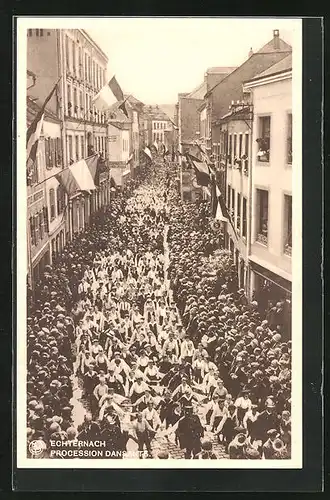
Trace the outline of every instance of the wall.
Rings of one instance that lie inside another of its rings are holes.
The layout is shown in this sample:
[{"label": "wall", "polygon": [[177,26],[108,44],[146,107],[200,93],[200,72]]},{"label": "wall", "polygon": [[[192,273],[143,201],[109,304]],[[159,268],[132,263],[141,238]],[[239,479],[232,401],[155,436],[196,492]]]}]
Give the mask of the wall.
[{"label": "wall", "polygon": [[[286,163],[287,114],[292,110],[292,103],[291,99],[292,89],[291,79],[261,86],[253,89],[254,114],[254,124],[252,158],[253,165],[252,190],[252,244],[251,255],[265,261],[290,275],[291,271],[291,258],[283,253],[284,227],[284,194],[292,194],[292,167]],[[268,190],[268,245],[266,246],[256,241],[257,221],[257,203],[256,192],[257,188]],[[264,115],[271,116],[270,145],[270,156],[268,164],[257,160],[258,145],[255,140],[259,137],[258,124],[258,117]]]},{"label": "wall", "polygon": [[[42,104],[56,83],[60,75],[58,62],[59,58],[57,47],[57,30],[49,29],[37,30],[43,32],[43,36],[36,36],[36,30],[32,29],[32,35],[27,37],[27,68],[36,74],[36,85],[28,91],[30,96],[38,98],[38,103]],[[56,114],[58,110],[56,96],[49,101],[47,108]]]},{"label": "wall", "polygon": [[196,131],[199,131],[199,114],[198,109],[201,105],[204,102],[200,99],[181,98],[179,102],[180,114],[180,120],[179,124],[180,132],[180,138],[181,142],[190,142],[197,139]]}]

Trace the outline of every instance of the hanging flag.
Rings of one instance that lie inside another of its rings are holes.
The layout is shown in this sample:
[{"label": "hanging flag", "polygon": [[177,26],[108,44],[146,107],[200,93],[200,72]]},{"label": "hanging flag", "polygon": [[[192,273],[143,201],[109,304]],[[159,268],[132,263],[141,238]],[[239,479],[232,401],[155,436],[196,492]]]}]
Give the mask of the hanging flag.
[{"label": "hanging flag", "polygon": [[208,186],[210,183],[210,175],[208,166],[205,163],[198,160],[197,161],[191,158],[196,158],[189,154],[186,154],[186,156],[193,167],[196,175],[196,178],[198,185],[203,186]]},{"label": "hanging flag", "polygon": [[44,116],[46,106],[53,96],[56,90],[59,80],[58,80],[54,87],[46,99],[37,115],[29,127],[27,131],[26,138],[26,143],[27,157],[26,163],[28,180],[32,180],[33,174],[33,169],[35,165],[36,161],[36,157],[38,148],[38,143],[42,127]]},{"label": "hanging flag", "polygon": [[153,144],[153,145],[156,149],[158,153],[158,144],[156,140],[155,140]]},{"label": "hanging flag", "polygon": [[126,163],[127,166],[133,159],[134,157],[134,155],[132,152],[128,159]]},{"label": "hanging flag", "polygon": [[214,175],[211,175],[211,208],[210,206],[211,217],[215,218],[216,215],[218,202],[216,190],[217,188]]},{"label": "hanging flag", "polygon": [[172,125],[175,130],[179,130],[178,126],[169,118],[170,121]]},{"label": "hanging flag", "polygon": [[97,184],[99,182],[98,163],[98,155],[86,159],[83,159],[71,165],[55,176],[60,183],[64,188],[69,196],[70,196],[78,191],[86,191],[95,190],[96,186],[94,180],[95,179]]},{"label": "hanging flag", "polygon": [[128,98],[127,98],[119,105],[118,109],[119,109],[124,113],[127,118],[129,118],[128,112],[127,110],[126,103]]},{"label": "hanging flag", "polygon": [[116,102],[120,101],[124,101],[121,105],[124,109],[121,108],[123,111],[126,110],[124,103],[125,102],[124,95],[122,90],[114,75],[109,81],[92,100],[94,106],[100,111],[106,111],[110,107]]},{"label": "hanging flag", "polygon": [[149,148],[147,147],[145,147],[143,151],[144,151],[144,152],[152,161],[152,154]]},{"label": "hanging flag", "polygon": [[217,185],[216,188],[216,193],[218,200],[218,204],[217,208],[216,217],[214,217],[218,220],[221,220],[225,222],[229,222],[233,230],[233,232],[237,240],[239,239],[239,238],[236,232],[232,218],[227,207],[223,196]]}]

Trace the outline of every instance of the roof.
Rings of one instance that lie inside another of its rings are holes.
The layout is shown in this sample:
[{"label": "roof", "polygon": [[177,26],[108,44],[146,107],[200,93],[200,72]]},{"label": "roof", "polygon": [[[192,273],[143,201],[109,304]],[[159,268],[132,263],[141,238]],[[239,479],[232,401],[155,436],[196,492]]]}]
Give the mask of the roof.
[{"label": "roof", "polygon": [[145,117],[151,119],[151,120],[155,120],[170,121],[170,119],[168,115],[157,105],[145,105],[143,109],[143,113]]},{"label": "roof", "polygon": [[127,122],[122,122],[114,120],[109,120],[108,123],[116,128],[120,130],[129,130],[129,123]]},{"label": "roof", "polygon": [[199,99],[203,99],[207,89],[207,85],[206,81],[203,81],[202,83],[191,92],[189,93],[185,96],[183,97]]},{"label": "roof", "polygon": [[228,74],[235,70],[238,67],[236,66],[234,67],[215,67],[207,68],[206,73],[213,74],[219,73],[222,74]]},{"label": "roof", "polygon": [[275,51],[278,52],[284,52],[291,51],[292,47],[279,37],[275,37],[271,40],[260,49],[257,53],[271,53]]},{"label": "roof", "polygon": [[[213,104],[212,109],[213,118],[222,116],[228,112],[228,108],[232,100],[236,101],[243,99],[243,82],[250,80],[285,58],[290,53],[280,52],[275,52],[271,53],[255,53],[238,68],[226,77],[212,89],[213,97]],[[207,94],[208,96],[211,91]]]},{"label": "roof", "polygon": [[254,77],[253,80],[259,79],[262,78],[280,73],[291,70],[292,68],[292,53],[291,53],[283,59],[272,66],[266,70]]},{"label": "roof", "polygon": [[[277,38],[278,48],[275,48],[274,43],[274,38],[261,48],[258,52],[254,53],[240,66],[230,73],[218,83],[217,83],[209,90],[205,96],[206,97],[217,87],[225,84],[239,73],[252,73],[251,76],[243,77],[241,81],[242,82],[252,78],[257,74],[262,72],[281,60],[292,52],[292,47],[281,39]],[[255,67],[256,71],[249,71]]]},{"label": "roof", "polygon": [[174,120],[175,112],[175,104],[160,104],[159,106],[161,109],[166,115],[170,120]]},{"label": "roof", "polygon": [[[122,111],[118,109],[122,102],[116,101],[106,112],[108,120],[112,123],[116,122],[119,123],[131,123],[131,119],[127,117],[126,116]],[[114,115],[114,118],[111,118],[111,115]]]},{"label": "roof", "polygon": [[134,97],[133,95],[129,94],[124,94],[124,98],[130,103],[133,108],[137,107],[137,108],[145,106],[145,104],[141,101]]}]

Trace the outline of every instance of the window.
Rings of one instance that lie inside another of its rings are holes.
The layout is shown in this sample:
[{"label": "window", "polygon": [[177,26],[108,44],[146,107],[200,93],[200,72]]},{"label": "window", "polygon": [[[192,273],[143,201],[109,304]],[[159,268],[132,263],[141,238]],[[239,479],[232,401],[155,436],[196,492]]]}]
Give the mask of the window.
[{"label": "window", "polygon": [[32,35],[32,29],[28,29],[28,36],[31,37]]},{"label": "window", "polygon": [[53,188],[49,190],[49,197],[50,215],[50,219],[51,221],[55,219],[56,215],[55,206],[55,192]]},{"label": "window", "polygon": [[39,241],[39,219],[38,215],[36,215],[32,218],[34,219],[33,224],[34,222],[34,229],[35,245],[38,245]]},{"label": "window", "polygon": [[287,138],[287,162],[288,164],[292,164],[292,113],[289,113],[288,116]]},{"label": "window", "polygon": [[83,93],[80,89],[80,104],[79,102],[80,106],[80,117],[84,118],[84,104]]},{"label": "window", "polygon": [[39,229],[40,239],[42,240],[44,237],[44,221],[43,214],[41,211],[38,215],[38,219]]},{"label": "window", "polygon": [[85,149],[84,138],[85,137],[81,136],[81,157],[84,158],[85,158]]},{"label": "window", "polygon": [[259,138],[257,139],[258,147],[257,159],[261,162],[269,162],[270,152],[270,132],[271,120],[270,116],[259,117]]},{"label": "window", "polygon": [[243,198],[243,202],[242,219],[242,236],[246,238],[247,234],[247,200],[244,196]]},{"label": "window", "polygon": [[243,166],[243,170],[246,175],[248,175],[248,171],[249,153],[249,141],[250,137],[248,133],[246,133],[245,136],[244,155]]},{"label": "window", "polygon": [[71,135],[69,135],[68,138],[68,149],[69,163],[70,165],[73,161],[73,139]]},{"label": "window", "polygon": [[232,188],[231,201],[231,208],[230,213],[232,218],[234,218],[235,214],[235,189]]},{"label": "window", "polygon": [[237,154],[237,134],[234,134],[234,138],[233,153],[234,159],[236,158]]},{"label": "window", "polygon": [[236,222],[236,226],[238,230],[239,231],[240,231],[241,225],[240,216],[241,218],[241,197],[240,193],[237,193],[237,213]]},{"label": "window", "polygon": [[39,29],[36,29],[36,36],[39,36]]},{"label": "window", "polygon": [[65,201],[65,193],[64,189],[62,185],[59,185],[57,188],[57,211],[58,215],[63,213],[64,209]]},{"label": "window", "polygon": [[73,105],[74,115],[77,115],[78,111],[77,94],[77,90],[74,86],[73,91]]},{"label": "window", "polygon": [[75,138],[75,145],[76,161],[80,160],[79,159],[79,137],[78,134]]},{"label": "window", "polygon": [[71,65],[70,63],[71,70],[74,75],[75,72],[75,45],[74,41],[71,41]]},{"label": "window", "polygon": [[229,134],[229,138],[228,151],[228,160],[230,166],[232,163],[232,134]]},{"label": "window", "polygon": [[71,116],[72,110],[71,93],[71,88],[70,84],[67,84],[67,112],[68,116]]},{"label": "window", "polygon": [[40,37],[42,37],[44,34],[44,30],[42,29],[39,30]]},{"label": "window", "polygon": [[87,82],[88,76],[88,57],[86,53],[84,55],[84,77]]},{"label": "window", "polygon": [[238,157],[241,158],[242,156],[242,150],[243,138],[243,134],[239,134],[239,148]]},{"label": "window", "polygon": [[288,195],[284,195],[284,253],[291,256],[292,250],[292,196]]},{"label": "window", "polygon": [[256,191],[257,197],[256,195],[257,207],[257,241],[267,246],[268,240],[268,191],[259,189],[257,189]]}]

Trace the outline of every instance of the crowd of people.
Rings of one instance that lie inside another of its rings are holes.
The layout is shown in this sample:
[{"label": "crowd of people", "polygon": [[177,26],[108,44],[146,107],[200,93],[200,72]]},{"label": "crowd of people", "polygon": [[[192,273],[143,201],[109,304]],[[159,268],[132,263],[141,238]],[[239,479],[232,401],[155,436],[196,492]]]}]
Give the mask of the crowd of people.
[{"label": "crowd of people", "polygon": [[[269,321],[269,311],[262,312],[255,301],[249,303],[242,289],[237,288],[235,269],[227,253],[219,250],[219,238],[212,228],[208,203],[181,202],[175,175],[162,160],[145,169],[144,178],[136,180],[129,188],[113,197],[107,210],[96,215],[88,228],[67,245],[60,257],[46,268],[42,281],[37,284],[34,297],[28,304],[27,337],[28,373],[27,380],[27,450],[32,441],[81,441],[102,439],[109,450],[121,452],[135,446],[141,458],[171,458],[169,444],[184,450],[185,459],[218,459],[216,447],[221,445],[229,458],[252,459],[268,459],[289,458],[291,453],[291,342],[283,338],[281,326]],[[78,385],[83,416],[78,423],[73,409]],[[228,263],[212,270],[210,258]]]}]

